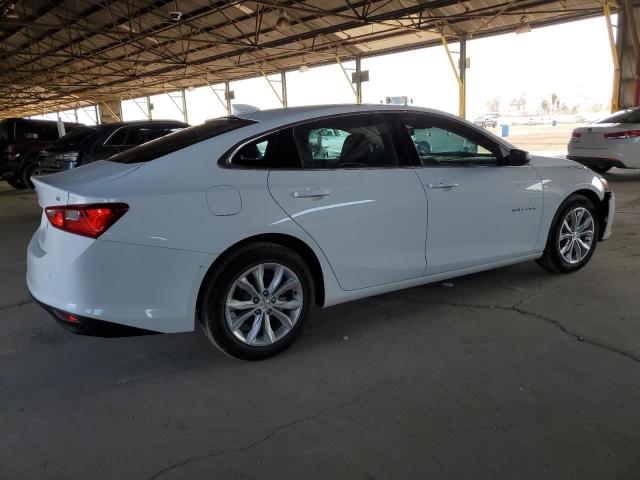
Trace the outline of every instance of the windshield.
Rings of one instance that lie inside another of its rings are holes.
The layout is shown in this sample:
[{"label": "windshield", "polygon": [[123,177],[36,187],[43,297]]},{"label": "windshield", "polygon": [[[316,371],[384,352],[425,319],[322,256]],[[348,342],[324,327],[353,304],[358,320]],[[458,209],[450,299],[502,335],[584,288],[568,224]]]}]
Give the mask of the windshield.
[{"label": "windshield", "polygon": [[603,119],[599,120],[594,123],[640,123],[640,109],[630,109],[617,112]]},{"label": "windshield", "polygon": [[207,121],[203,124],[187,128],[141,145],[135,147],[109,158],[109,161],[121,163],[137,163],[150,161],[186,147],[233,130],[255,123],[255,121],[231,116],[227,116]]}]

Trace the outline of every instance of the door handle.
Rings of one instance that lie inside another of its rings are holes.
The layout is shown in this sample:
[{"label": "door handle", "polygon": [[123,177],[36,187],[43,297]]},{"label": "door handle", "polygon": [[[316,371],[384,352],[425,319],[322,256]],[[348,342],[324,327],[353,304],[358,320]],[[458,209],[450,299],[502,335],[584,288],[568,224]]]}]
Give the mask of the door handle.
[{"label": "door handle", "polygon": [[431,189],[440,189],[449,190],[456,187],[460,187],[458,183],[446,183],[439,181],[441,182],[431,183],[427,186]]},{"label": "door handle", "polygon": [[331,195],[331,191],[328,189],[323,187],[313,188],[309,187],[301,190],[295,191],[293,193],[294,198],[310,198],[323,197]]}]

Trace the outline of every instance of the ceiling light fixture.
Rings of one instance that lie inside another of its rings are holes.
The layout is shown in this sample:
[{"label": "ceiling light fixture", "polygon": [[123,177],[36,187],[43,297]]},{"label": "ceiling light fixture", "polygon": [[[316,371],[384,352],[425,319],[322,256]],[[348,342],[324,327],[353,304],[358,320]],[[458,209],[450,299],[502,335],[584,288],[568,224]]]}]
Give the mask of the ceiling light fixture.
[{"label": "ceiling light fixture", "polygon": [[280,31],[291,27],[291,23],[290,19],[286,13],[282,10],[281,10],[275,24],[275,28]]},{"label": "ceiling light fixture", "polygon": [[301,73],[305,73],[309,71],[309,66],[303,63],[299,68],[299,72]]},{"label": "ceiling light fixture", "polygon": [[255,12],[249,7],[245,5],[241,4],[235,4],[233,6],[241,11],[246,14],[251,15]]},{"label": "ceiling light fixture", "polygon": [[531,32],[532,29],[530,24],[528,22],[526,15],[521,16],[521,24],[517,25],[515,33],[518,34],[522,34]]}]

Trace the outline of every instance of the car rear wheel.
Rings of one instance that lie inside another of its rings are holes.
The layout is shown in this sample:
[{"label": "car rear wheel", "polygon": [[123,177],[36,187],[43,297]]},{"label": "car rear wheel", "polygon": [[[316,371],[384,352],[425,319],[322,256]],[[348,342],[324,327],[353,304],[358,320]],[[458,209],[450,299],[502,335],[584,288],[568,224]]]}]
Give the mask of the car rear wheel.
[{"label": "car rear wheel", "polygon": [[295,252],[281,245],[265,242],[248,245],[235,252],[218,265],[205,283],[200,301],[199,318],[206,335],[221,350],[231,356],[246,360],[259,360],[279,354],[293,344],[301,333],[314,302],[313,278],[307,265]]},{"label": "car rear wheel", "polygon": [[567,273],[573,272],[585,266],[594,253],[599,233],[599,224],[597,211],[591,200],[581,195],[571,195],[561,206],[551,228],[545,250],[541,258],[536,261],[540,266],[552,272]]}]

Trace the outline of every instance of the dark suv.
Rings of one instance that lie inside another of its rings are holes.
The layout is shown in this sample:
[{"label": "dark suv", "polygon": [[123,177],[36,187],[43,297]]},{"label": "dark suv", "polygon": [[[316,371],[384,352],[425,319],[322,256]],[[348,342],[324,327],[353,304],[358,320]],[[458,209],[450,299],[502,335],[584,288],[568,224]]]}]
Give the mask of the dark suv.
[{"label": "dark suv", "polygon": [[[16,188],[26,188],[22,180],[24,167],[29,163],[34,152],[38,152],[43,147],[59,138],[58,121],[53,121],[16,118],[9,118],[0,121],[0,176],[6,179],[10,185]],[[65,132],[70,132],[74,129],[84,125],[76,123],[64,122]]]},{"label": "dark suv", "polygon": [[89,126],[77,129],[45,147],[25,170],[25,181],[31,188],[30,175],[48,174],[71,169],[81,165],[108,158],[133,147],[190,126],[184,122],[165,120],[150,120],[103,124],[95,126]]}]

